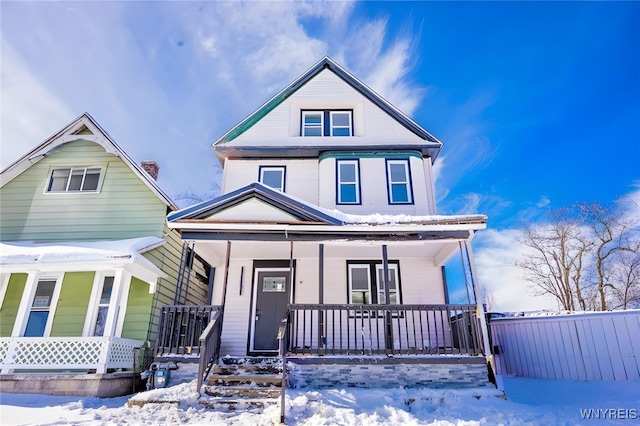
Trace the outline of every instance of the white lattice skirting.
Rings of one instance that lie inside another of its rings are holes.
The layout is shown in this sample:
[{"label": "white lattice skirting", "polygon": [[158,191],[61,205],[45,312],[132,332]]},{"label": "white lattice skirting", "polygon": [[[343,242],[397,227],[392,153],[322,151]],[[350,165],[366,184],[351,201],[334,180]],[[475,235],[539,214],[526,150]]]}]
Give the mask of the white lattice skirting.
[{"label": "white lattice skirting", "polygon": [[134,349],[141,346],[143,342],[135,340],[113,337],[12,337],[8,338],[0,338],[0,373],[9,373],[16,369],[40,370],[77,369],[95,369],[97,373],[105,373],[107,369],[132,368],[134,359]]}]

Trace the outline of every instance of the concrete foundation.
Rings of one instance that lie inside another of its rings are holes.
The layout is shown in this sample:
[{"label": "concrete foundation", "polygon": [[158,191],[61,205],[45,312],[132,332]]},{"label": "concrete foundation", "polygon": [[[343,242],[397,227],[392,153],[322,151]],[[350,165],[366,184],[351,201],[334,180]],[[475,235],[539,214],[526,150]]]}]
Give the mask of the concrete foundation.
[{"label": "concrete foundation", "polygon": [[131,394],[144,388],[144,384],[140,379],[139,373],[124,372],[102,374],[70,374],[54,373],[32,374],[0,374],[0,393],[41,394],[59,396],[88,396],[104,398],[120,396]]}]

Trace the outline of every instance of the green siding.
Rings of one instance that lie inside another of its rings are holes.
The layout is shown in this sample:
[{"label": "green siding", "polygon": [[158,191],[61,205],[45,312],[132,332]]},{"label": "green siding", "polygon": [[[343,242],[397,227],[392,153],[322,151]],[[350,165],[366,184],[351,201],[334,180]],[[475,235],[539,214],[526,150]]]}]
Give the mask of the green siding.
[{"label": "green siding", "polygon": [[93,272],[67,272],[64,276],[50,335],[52,337],[81,337],[91,294],[95,273]]},{"label": "green siding", "polygon": [[[75,240],[120,239],[147,236],[161,237],[166,215],[166,205],[120,158],[106,152],[97,144],[79,139],[59,147],[0,189],[0,239],[4,241],[29,240]],[[103,166],[103,178],[100,193],[84,193],[50,194],[44,192],[52,168],[66,166]]]},{"label": "green siding", "polygon": [[128,297],[127,309],[121,337],[126,338],[141,340],[143,341],[147,339],[147,334],[148,330],[153,298],[153,294],[149,294],[149,284],[137,278],[133,277],[131,281]]},{"label": "green siding", "polygon": [[27,279],[27,274],[21,273],[11,274],[8,282],[8,286],[6,291],[4,300],[0,309],[0,337],[10,337],[12,332],[16,317]]},{"label": "green siding", "polygon": [[[162,306],[173,304],[175,295],[183,242],[177,232],[165,226],[165,244],[144,254],[144,256],[167,274],[167,278],[159,279],[156,287],[156,291],[154,295],[153,308],[151,314],[149,332],[147,338],[150,342],[155,342],[160,318],[160,313]],[[192,305],[198,305],[207,304],[208,284],[199,283],[195,276],[195,262],[191,277],[189,287],[189,293],[187,299],[187,304]],[[202,270],[196,270],[203,276],[207,273]]]}]

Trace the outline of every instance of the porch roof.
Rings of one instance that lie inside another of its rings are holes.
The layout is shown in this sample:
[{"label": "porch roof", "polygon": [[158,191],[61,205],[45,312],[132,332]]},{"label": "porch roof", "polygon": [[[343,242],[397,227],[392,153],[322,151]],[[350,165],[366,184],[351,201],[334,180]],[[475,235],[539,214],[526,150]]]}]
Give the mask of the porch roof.
[{"label": "porch roof", "polygon": [[3,272],[23,272],[34,269],[45,272],[64,271],[93,271],[117,268],[125,268],[135,276],[149,282],[153,292],[157,278],[165,278],[166,274],[141,254],[166,243],[163,239],[156,237],[141,237],[121,240],[45,242],[29,241],[0,242],[0,264]]},{"label": "porch roof", "polygon": [[[366,215],[346,214],[336,209],[332,210],[318,206],[296,197],[273,189],[258,182],[254,182],[246,186],[221,196],[169,214],[168,218],[169,226],[190,234],[197,233],[201,239],[234,239],[246,240],[249,234],[259,234],[264,236],[260,240],[281,239],[276,236],[284,233],[284,239],[310,240],[344,238],[367,239],[399,239],[448,238],[453,237],[467,239],[472,231],[486,228],[487,216],[478,214],[472,215],[410,215],[370,214]],[[248,200],[258,200],[266,206],[286,214],[288,219],[265,219],[260,212],[253,212],[241,220],[219,215],[223,211],[235,208]]]}]

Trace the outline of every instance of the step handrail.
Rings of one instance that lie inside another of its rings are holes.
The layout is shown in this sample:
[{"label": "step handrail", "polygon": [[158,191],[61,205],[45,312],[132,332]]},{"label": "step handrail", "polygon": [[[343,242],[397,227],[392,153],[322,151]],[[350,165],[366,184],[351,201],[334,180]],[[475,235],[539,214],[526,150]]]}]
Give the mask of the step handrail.
[{"label": "step handrail", "polygon": [[201,388],[205,378],[207,377],[215,361],[219,355],[222,309],[214,312],[207,326],[200,336],[199,339],[199,365],[197,391],[201,395]]},{"label": "step handrail", "polygon": [[278,330],[277,337],[279,344],[279,348],[282,361],[282,373],[281,396],[281,413],[280,420],[281,424],[284,424],[285,418],[285,397],[287,381],[286,355],[287,351],[286,338],[288,333],[289,311],[288,309],[282,317]]}]

